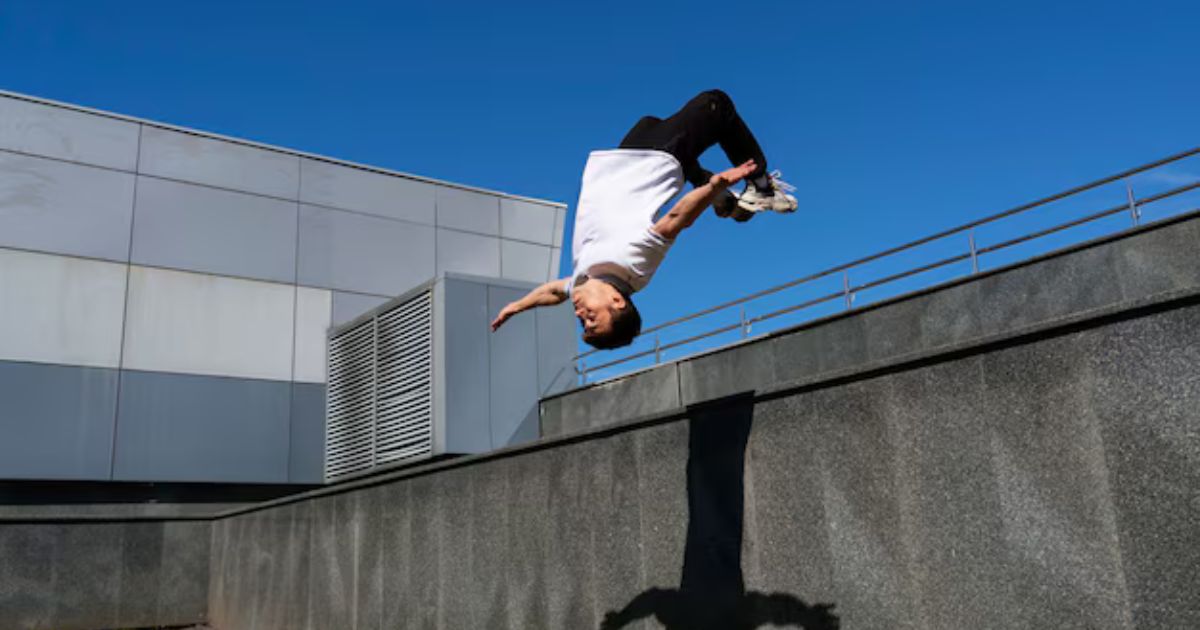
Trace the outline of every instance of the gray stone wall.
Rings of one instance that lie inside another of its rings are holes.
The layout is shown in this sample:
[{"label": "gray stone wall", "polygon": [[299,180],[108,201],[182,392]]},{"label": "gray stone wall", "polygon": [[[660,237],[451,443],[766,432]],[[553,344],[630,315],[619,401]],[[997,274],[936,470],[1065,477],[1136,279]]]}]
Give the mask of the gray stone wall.
[{"label": "gray stone wall", "polygon": [[335,488],[214,522],[209,612],[214,627],[224,629],[564,628],[687,627],[751,628],[792,623],[823,630],[835,614],[844,628],[1200,628],[1200,505],[1200,300],[1194,292],[986,343],[758,394],[723,398],[528,447],[392,475],[375,485]]},{"label": "gray stone wall", "polygon": [[[1093,263],[1060,255],[1020,269],[1029,276],[992,274],[974,288],[1010,285],[986,306],[1017,319],[1063,303],[1075,306],[1001,330],[957,337],[782,378],[778,369],[827,360],[820,349],[803,354],[786,334],[702,358],[720,370],[696,404],[682,394],[681,370],[652,372],[554,399],[575,418],[571,431],[527,446],[387,473],[220,515],[213,521],[0,522],[0,628],[99,628],[146,625],[141,615],[204,617],[218,630],[446,628],[751,628],[793,625],[828,630],[835,615],[843,628],[1095,628],[1200,628],[1200,297],[1194,253],[1197,221],[1186,219],[1077,251]],[[946,320],[910,299],[839,320],[847,339],[880,339],[868,317],[900,327]],[[1037,287],[1073,273],[1120,271],[1055,286],[1083,286],[1102,301],[1036,298]],[[724,362],[757,365],[772,356],[774,375],[737,381]],[[596,392],[618,390],[625,404]],[[1119,291],[1098,284],[1115,276]]]},{"label": "gray stone wall", "polygon": [[0,628],[7,630],[98,630],[192,625],[206,620],[210,538],[208,521],[179,520],[61,520],[41,519],[24,521],[0,520]]}]

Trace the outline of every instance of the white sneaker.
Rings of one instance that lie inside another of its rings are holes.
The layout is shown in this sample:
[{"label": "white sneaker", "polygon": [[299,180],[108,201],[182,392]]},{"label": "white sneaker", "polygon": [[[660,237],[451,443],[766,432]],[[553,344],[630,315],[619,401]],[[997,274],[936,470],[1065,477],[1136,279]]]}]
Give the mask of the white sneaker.
[{"label": "white sneaker", "polygon": [[793,186],[780,179],[781,174],[778,170],[769,174],[772,189],[759,191],[752,182],[747,182],[746,188],[738,198],[738,205],[745,210],[752,212],[771,211],[785,213],[792,213],[798,208],[798,203],[795,197],[788,193],[797,190]]}]

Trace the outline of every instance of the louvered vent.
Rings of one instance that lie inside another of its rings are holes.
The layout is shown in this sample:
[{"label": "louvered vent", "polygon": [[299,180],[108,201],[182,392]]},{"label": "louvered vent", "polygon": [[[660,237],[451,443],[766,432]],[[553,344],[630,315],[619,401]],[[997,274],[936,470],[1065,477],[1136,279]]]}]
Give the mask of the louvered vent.
[{"label": "louvered vent", "polygon": [[423,291],[403,302],[332,337],[329,344],[329,374],[327,403],[326,480],[331,481],[352,473],[369,469],[381,464],[429,455],[432,451],[432,291]]},{"label": "louvered vent", "polygon": [[377,320],[377,359],[378,372],[376,402],[376,465],[429,454],[432,446],[432,298],[428,291],[394,309],[380,315]]}]

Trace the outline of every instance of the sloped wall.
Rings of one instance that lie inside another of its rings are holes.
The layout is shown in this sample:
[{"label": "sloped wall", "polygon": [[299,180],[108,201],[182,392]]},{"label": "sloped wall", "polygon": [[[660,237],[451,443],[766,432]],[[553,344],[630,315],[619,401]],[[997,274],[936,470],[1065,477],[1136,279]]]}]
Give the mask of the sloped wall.
[{"label": "sloped wall", "polygon": [[829,628],[835,614],[844,628],[1191,628],[1200,624],[1200,362],[1200,297],[1193,291],[973,345],[750,396],[736,395],[520,449],[417,470],[224,518],[214,524],[210,615],[216,628],[756,628],[769,624]]}]

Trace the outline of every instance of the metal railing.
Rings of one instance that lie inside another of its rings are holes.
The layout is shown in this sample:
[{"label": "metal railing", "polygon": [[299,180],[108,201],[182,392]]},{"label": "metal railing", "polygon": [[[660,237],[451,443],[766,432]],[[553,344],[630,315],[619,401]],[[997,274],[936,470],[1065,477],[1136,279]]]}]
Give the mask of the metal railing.
[{"label": "metal railing", "polygon": [[[1131,178],[1199,154],[1199,147],[1146,164],[950,229],[765,289],[644,329],[637,338],[644,340],[653,335],[653,348],[637,351],[594,365],[588,365],[587,360],[601,351],[593,350],[576,355],[574,364],[581,383],[587,382],[589,375],[652,356],[655,364],[660,363],[665,352],[735,331],[741,331],[740,338],[733,343],[749,338],[753,325],[820,305],[842,300],[846,310],[853,308],[857,293],[969,260],[972,275],[980,272],[980,257],[1122,213],[1128,213],[1132,227],[1139,225],[1144,207],[1200,188],[1200,178],[1141,198],[1135,195]],[[976,229],[1123,180],[1125,184],[1123,203],[985,246],[980,246],[976,237]],[[879,278],[857,284],[851,281],[851,271],[876,261],[957,235],[966,235],[966,242],[961,252]],[[750,303],[792,288],[841,274],[841,289],[748,318],[745,307]],[[683,324],[739,306],[737,321],[664,343],[662,339],[663,332]],[[1173,174],[1163,180],[1190,179]]]}]

